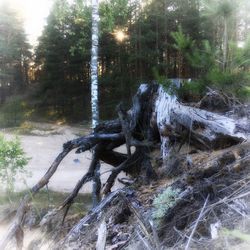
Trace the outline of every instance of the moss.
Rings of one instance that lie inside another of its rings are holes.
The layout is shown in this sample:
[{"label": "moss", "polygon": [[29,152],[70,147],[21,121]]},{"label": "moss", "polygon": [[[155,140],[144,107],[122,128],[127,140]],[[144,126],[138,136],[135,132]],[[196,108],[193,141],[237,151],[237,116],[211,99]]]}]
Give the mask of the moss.
[{"label": "moss", "polygon": [[155,208],[155,210],[153,213],[153,219],[158,223],[164,216],[169,208],[173,207],[175,205],[179,195],[180,191],[179,189],[174,189],[171,187],[167,187],[162,193],[155,197],[153,204]]}]

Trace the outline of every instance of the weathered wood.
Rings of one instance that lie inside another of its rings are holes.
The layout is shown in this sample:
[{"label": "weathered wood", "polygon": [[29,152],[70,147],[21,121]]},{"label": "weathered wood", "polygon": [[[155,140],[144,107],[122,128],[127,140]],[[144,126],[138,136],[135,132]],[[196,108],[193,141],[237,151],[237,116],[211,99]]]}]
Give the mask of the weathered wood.
[{"label": "weathered wood", "polygon": [[96,245],[96,250],[105,250],[106,243],[107,231],[107,226],[105,220],[105,218],[102,223],[101,223],[99,228],[98,229],[98,239]]},{"label": "weathered wood", "polygon": [[[116,216],[120,216],[120,212],[126,210],[121,210],[120,208],[126,209],[129,212],[125,216],[122,212],[122,216],[128,217],[132,215],[134,220],[138,223],[138,228],[150,241],[154,246],[154,241],[151,235],[152,229],[150,223],[144,218],[142,213],[143,207],[139,206],[140,202],[136,199],[129,189],[121,189],[108,194],[101,202],[98,206],[90,211],[88,215],[87,215],[75,225],[62,242],[55,249],[85,249],[86,237],[89,237],[89,232],[94,232],[98,227],[99,229],[99,224],[104,222],[104,220],[109,221],[110,211],[113,210],[111,213],[114,220],[115,221]],[[91,241],[94,241],[93,236]],[[139,210],[142,209],[142,211]],[[99,239],[99,233],[98,236]]]},{"label": "weathered wood", "polygon": [[[129,149],[127,155],[122,154],[112,151],[118,141],[107,142],[99,156],[105,161],[110,163],[115,167],[108,179],[104,187],[104,193],[109,195],[102,201],[97,210],[93,210],[90,214],[85,217],[74,227],[66,238],[66,245],[70,242],[74,241],[87,230],[89,224],[96,223],[98,213],[105,210],[106,205],[110,203],[117,193],[109,193],[114,182],[120,171],[137,170],[138,172],[152,169],[149,156],[150,146],[145,151],[145,141],[149,146],[153,142],[161,141],[162,153],[163,157],[167,157],[169,151],[172,138],[179,139],[185,134],[185,139],[197,148],[202,150],[224,148],[244,141],[248,136],[249,131],[245,129],[239,121],[203,110],[186,106],[178,102],[176,98],[171,96],[161,87],[157,85],[141,85],[134,99],[132,108],[128,111],[127,115],[121,112],[120,115],[120,122],[116,120],[112,122],[112,131],[123,134],[123,143],[127,142],[127,149],[136,141],[136,151],[129,157]],[[189,188],[185,186],[178,202],[175,207],[169,210],[166,216],[166,220],[172,221],[174,211],[186,204],[192,198],[199,187]],[[201,179],[218,172],[218,164],[208,170],[203,172],[204,177],[200,176]],[[213,186],[204,179],[204,195],[213,191]],[[108,133],[104,125],[100,125],[101,131]],[[152,178],[153,172],[149,172],[148,176]],[[117,200],[122,198],[118,195]]]},{"label": "weathered wood", "polygon": [[158,129],[161,137],[161,144],[163,157],[167,157],[169,150],[171,135],[180,136],[184,129],[189,132],[189,142],[200,149],[210,149],[223,148],[242,142],[247,138],[249,131],[245,131],[241,124],[233,119],[220,115],[196,108],[183,105],[177,101],[176,97],[170,95],[160,86],[156,94],[156,99],[154,111],[153,122]]},{"label": "weathered wood", "polygon": [[100,171],[100,162],[101,161],[97,160],[95,169],[94,174],[93,180],[92,195],[92,206],[94,207],[100,202],[101,198],[101,193],[100,195],[101,190],[101,186]]},{"label": "weathered wood", "polygon": [[127,113],[124,109],[121,104],[117,106],[118,114],[122,127],[123,134],[125,135],[126,144],[127,152],[128,157],[131,157],[131,144],[132,134],[131,136],[132,131],[130,127],[130,120]]}]

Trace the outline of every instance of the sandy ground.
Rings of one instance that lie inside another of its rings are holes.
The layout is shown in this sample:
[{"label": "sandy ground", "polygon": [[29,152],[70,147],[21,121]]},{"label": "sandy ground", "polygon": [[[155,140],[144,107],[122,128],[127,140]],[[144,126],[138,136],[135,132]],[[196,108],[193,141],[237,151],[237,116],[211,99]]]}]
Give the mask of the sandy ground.
[{"label": "sandy ground", "polygon": [[[26,152],[27,156],[31,158],[26,169],[31,173],[31,176],[18,176],[15,186],[17,192],[34,186],[44,174],[58,154],[61,152],[63,143],[77,137],[76,134],[86,134],[89,130],[80,128],[65,126],[55,126],[49,131],[43,131],[40,125],[40,129],[35,129],[30,133],[36,135],[20,135],[21,143],[25,152]],[[77,182],[86,172],[91,160],[91,154],[89,151],[82,154],[76,154],[72,150],[66,157],[59,166],[56,172],[48,184],[48,188],[54,191],[63,192],[71,192]],[[102,163],[101,172],[102,173],[101,177],[102,183],[107,179],[110,172],[104,173],[111,169],[112,167],[106,164]],[[91,192],[92,183],[91,182],[84,185],[80,192],[83,193],[87,193]],[[1,131],[7,139],[13,137],[13,133],[5,131]],[[116,183],[114,189],[118,188],[123,185]]]},{"label": "sandy ground", "polygon": [[[32,244],[32,242],[38,242],[42,241],[41,247],[39,247],[39,250],[48,250],[52,249],[52,246],[54,246],[54,242],[51,241],[47,239],[46,234],[46,233],[41,231],[40,228],[32,228],[32,230],[25,228],[24,229],[24,233],[23,250],[34,249],[36,249],[34,245],[35,243]],[[3,224],[5,225],[0,225],[0,240],[3,235],[5,235],[10,225],[11,224]],[[7,249],[12,250],[16,249],[16,246],[14,241],[7,246]],[[34,248],[30,248],[31,244],[33,247]]]},{"label": "sandy ground", "polygon": [[[89,133],[88,129],[84,128],[65,126],[60,126],[45,124],[34,124],[39,127],[35,128],[28,134],[17,136],[20,138],[22,146],[27,156],[31,158],[27,166],[27,169],[30,174],[30,176],[19,175],[15,184],[15,191],[21,191],[30,188],[38,182],[40,178],[44,175],[51,164],[62,149],[62,145],[69,140],[79,137],[79,134],[83,135]],[[59,192],[71,192],[79,179],[85,174],[89,166],[91,159],[91,154],[89,151],[81,154],[75,154],[73,150],[72,152],[68,154],[59,166],[56,172],[49,182],[48,187],[51,190]],[[24,249],[28,249],[27,246],[34,240],[41,238],[42,233],[39,229],[31,231],[27,229],[25,232]],[[102,184],[108,177],[111,172],[105,173],[113,167],[106,164],[102,163],[101,170],[102,175],[101,176]],[[3,133],[6,139],[10,139],[15,136],[15,132],[11,132],[10,130],[1,130],[0,133]],[[91,182],[84,185],[80,192],[83,193],[91,193],[92,184]],[[9,224],[0,224],[0,236],[5,234]],[[41,249],[51,249],[51,243],[46,240]],[[118,182],[116,182],[112,190],[122,187],[123,185]],[[120,151],[124,151],[126,149],[121,147]],[[121,178],[125,174],[120,174]]]}]

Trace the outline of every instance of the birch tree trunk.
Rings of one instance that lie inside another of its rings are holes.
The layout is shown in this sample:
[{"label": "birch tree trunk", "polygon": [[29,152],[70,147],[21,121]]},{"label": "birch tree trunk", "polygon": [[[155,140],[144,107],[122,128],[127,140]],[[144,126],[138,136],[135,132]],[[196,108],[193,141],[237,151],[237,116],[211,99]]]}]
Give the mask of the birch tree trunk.
[{"label": "birch tree trunk", "polygon": [[92,128],[94,129],[98,123],[99,119],[98,97],[98,35],[99,31],[98,26],[99,21],[98,4],[98,0],[92,0],[92,39],[91,60],[91,99],[92,119]]}]

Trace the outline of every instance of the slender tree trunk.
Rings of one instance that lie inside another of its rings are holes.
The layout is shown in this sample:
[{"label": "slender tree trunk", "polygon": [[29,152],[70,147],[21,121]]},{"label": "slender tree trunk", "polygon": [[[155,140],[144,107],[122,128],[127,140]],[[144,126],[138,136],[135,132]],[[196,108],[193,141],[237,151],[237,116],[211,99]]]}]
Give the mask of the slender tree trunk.
[{"label": "slender tree trunk", "polygon": [[[98,46],[99,38],[98,40],[99,30],[99,26],[98,28],[99,21],[98,4],[99,0],[92,0],[92,39],[91,62],[91,98],[92,120],[92,129],[94,130],[97,125],[98,125],[99,121],[99,117],[98,96]],[[99,160],[96,160],[93,155],[93,162],[99,167],[96,167],[96,171],[94,172],[93,181],[93,190],[92,195],[93,207],[95,207],[98,203],[100,199],[100,189],[101,185],[99,169],[100,168],[100,164]]]},{"label": "slender tree trunk", "polygon": [[227,20],[228,19],[224,18],[224,28],[223,43],[223,71],[227,70],[226,69],[227,63],[227,59],[228,43],[228,25]]},{"label": "slender tree trunk", "polygon": [[164,49],[165,53],[164,57],[165,69],[165,75],[168,76],[168,68],[170,64],[169,58],[168,47],[168,19],[167,14],[168,16],[168,11],[167,6],[168,8],[167,1],[168,0],[165,0],[164,5],[164,35],[165,39],[164,44],[165,44]]},{"label": "slender tree trunk", "polygon": [[[159,48],[159,21],[158,14],[157,14],[156,15],[156,38],[155,36],[156,42],[156,46],[155,50],[156,48],[157,58],[157,65],[161,64],[160,63],[160,59]],[[156,12],[157,13],[157,10]]]},{"label": "slender tree trunk", "polygon": [[92,119],[92,128],[95,128],[98,123],[99,119],[98,97],[98,32],[99,34],[98,27],[99,20],[98,5],[98,0],[92,0],[92,39],[91,60],[91,99]]}]

